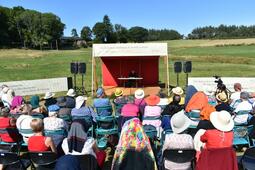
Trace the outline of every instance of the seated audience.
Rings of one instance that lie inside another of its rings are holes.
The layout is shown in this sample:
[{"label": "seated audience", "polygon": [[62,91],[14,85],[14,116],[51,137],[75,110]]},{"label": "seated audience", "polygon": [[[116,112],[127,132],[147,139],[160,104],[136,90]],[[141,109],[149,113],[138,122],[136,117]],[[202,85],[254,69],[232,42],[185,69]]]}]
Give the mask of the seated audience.
[{"label": "seated audience", "polygon": [[[16,126],[20,132],[21,129],[29,130],[32,130],[30,124],[30,123],[32,120],[33,119],[31,115],[32,110],[32,106],[28,104],[26,104],[22,107],[22,111],[21,114],[18,118],[16,122]],[[26,144],[27,142],[29,137],[33,135],[32,131],[31,133],[21,133],[21,135],[23,136],[23,140]]]},{"label": "seated audience", "polygon": [[[194,147],[193,140],[191,135],[185,133],[185,129],[186,131],[189,127],[191,123],[189,118],[184,114],[184,111],[180,111],[172,116],[171,121],[171,125],[173,132],[174,133],[168,134],[166,135],[162,151],[162,155],[164,151],[170,149],[193,149]],[[177,169],[182,169],[182,170],[191,168],[191,164],[190,162],[182,163],[177,163],[165,160],[167,161],[163,162],[164,165],[166,169],[172,170]]]},{"label": "seated audience", "polygon": [[11,114],[18,114],[20,111],[21,104],[22,106],[24,104],[24,100],[23,100],[22,96],[15,96],[12,101],[11,106],[11,112],[10,110]]},{"label": "seated audience", "polygon": [[7,107],[0,109],[1,113],[0,122],[0,129],[1,131],[0,135],[1,141],[6,142],[11,142],[9,143],[16,142],[20,141],[21,137],[16,127],[16,120],[17,119],[8,117],[10,112],[10,109]]},{"label": "seated audience", "polygon": [[76,99],[75,109],[74,107],[71,112],[72,117],[87,116],[91,117],[92,118],[95,123],[96,121],[96,117],[97,115],[95,111],[91,107],[86,105],[86,103],[87,97],[80,96],[79,95]]},{"label": "seated audience", "polygon": [[[159,117],[160,117],[161,113],[161,107],[160,107],[156,105],[160,102],[160,98],[158,96],[154,95],[151,95],[144,99],[147,105],[146,105],[144,113],[143,118],[142,124],[145,125],[151,125],[157,128],[161,127],[161,121]],[[150,119],[151,117],[156,118],[154,119]]]},{"label": "seated audience", "polygon": [[15,95],[13,90],[6,86],[4,86],[2,90],[2,94],[3,92],[1,99],[4,104],[4,106],[9,107],[10,109],[12,102],[13,98]]},{"label": "seated audience", "polygon": [[[251,112],[253,108],[252,109],[252,104],[248,101],[249,97],[249,93],[247,92],[242,92],[240,93],[241,103],[239,103],[234,111],[234,112],[236,115],[234,117],[234,122],[240,124],[247,123],[249,115],[248,112]],[[244,114],[239,114],[241,113],[238,113],[243,111],[248,113]]]},{"label": "seated audience", "polygon": [[192,97],[197,91],[197,89],[192,85],[188,85],[186,89],[185,104],[186,107]]},{"label": "seated audience", "polygon": [[224,110],[230,112],[230,113],[232,112],[232,108],[229,106],[226,94],[224,93],[220,93],[216,94],[217,105],[215,107],[216,111],[220,111]]},{"label": "seated audience", "polygon": [[208,98],[208,103],[213,106],[217,105],[216,104],[215,91],[212,87],[209,86],[205,87],[205,88],[204,92]]},{"label": "seated audience", "polygon": [[57,100],[57,106],[59,106],[59,108],[58,115],[60,116],[67,115],[71,115],[71,112],[72,108],[68,108],[67,106],[67,102],[66,97],[61,96],[63,97],[58,97]]},{"label": "seated audience", "polygon": [[127,96],[123,96],[123,92],[124,93],[122,89],[116,88],[118,89],[116,89],[114,94],[116,98],[114,99],[114,103],[117,104],[126,104],[128,99],[127,100]]},{"label": "seated audience", "polygon": [[40,152],[49,151],[56,152],[56,150],[55,146],[51,137],[46,137],[43,135],[44,127],[43,121],[40,119],[33,119],[30,124],[31,127],[34,133],[34,135],[30,137],[29,136],[28,143],[28,150],[34,152]]},{"label": "seated audience", "polygon": [[80,164],[79,160],[76,156],[70,155],[65,155],[59,158],[58,159],[55,166],[55,170],[82,170],[80,166]]},{"label": "seated audience", "polygon": [[[146,135],[144,131],[141,123],[139,119],[138,118],[134,118],[129,120],[123,125],[123,126],[118,144],[116,148],[112,163],[112,170],[127,170],[136,169],[153,170],[157,170],[157,166],[155,160],[155,159],[150,143],[149,139]],[[131,150],[132,151],[130,156],[129,154]],[[135,155],[139,154],[139,156]]]},{"label": "seated audience", "polygon": [[[89,128],[86,123],[85,120],[79,119],[72,121],[71,127],[68,133],[68,137],[64,139],[62,144],[62,148],[65,154],[74,155],[79,159],[81,166],[82,167],[86,167],[87,165],[82,163],[84,163],[84,155],[91,155],[95,157],[95,158],[100,158],[104,157],[103,160],[104,160],[106,155],[105,152],[99,151],[97,147],[96,142],[93,138],[87,136],[87,132]],[[104,161],[99,161],[101,160],[97,159],[99,163],[99,166],[102,167]]]},{"label": "seated audience", "polygon": [[45,101],[44,106],[48,109],[49,106],[52,105],[56,104],[57,102],[55,98],[54,99],[55,93],[50,92],[46,92],[44,97]]},{"label": "seated audience", "polygon": [[173,96],[174,95],[176,95],[181,96],[184,92],[182,88],[180,87],[176,87],[172,89]]},{"label": "seated audience", "polygon": [[40,100],[39,96],[35,95],[33,96],[31,96],[30,101],[31,107],[32,105],[32,114],[36,114],[40,113],[41,114],[45,114],[46,111],[44,107],[40,106]]},{"label": "seated audience", "polygon": [[159,93],[160,101],[157,105],[161,107],[162,111],[169,103],[169,99],[165,93]]},{"label": "seated audience", "polygon": [[231,94],[230,99],[230,105],[232,108],[236,108],[236,107],[239,102],[236,102],[240,100],[240,94],[242,90],[242,87],[240,83],[235,83],[234,86],[234,90],[235,92]]},{"label": "seated audience", "polygon": [[96,94],[97,95],[93,102],[94,107],[102,107],[111,105],[109,98],[106,98],[105,95],[103,88],[101,88],[101,87],[97,89]]},{"label": "seated audience", "polygon": [[135,104],[139,107],[139,111],[141,115],[140,114],[139,118],[142,118],[143,112],[144,114],[144,109],[146,105],[145,98],[144,99],[145,93],[143,89],[137,89],[135,92]]},{"label": "seated audience", "polygon": [[74,108],[75,106],[75,98],[76,94],[74,90],[75,89],[69,89],[66,95],[68,95],[64,98],[66,98],[66,107],[69,108]]}]

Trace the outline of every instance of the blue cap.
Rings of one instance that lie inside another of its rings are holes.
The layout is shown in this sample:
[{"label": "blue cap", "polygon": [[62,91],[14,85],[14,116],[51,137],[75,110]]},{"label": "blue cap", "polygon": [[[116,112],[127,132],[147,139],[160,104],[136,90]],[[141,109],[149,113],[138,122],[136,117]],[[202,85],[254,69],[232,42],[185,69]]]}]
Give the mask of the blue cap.
[{"label": "blue cap", "polygon": [[61,109],[60,108],[58,105],[51,105],[48,107],[48,111],[51,112],[57,111]]},{"label": "blue cap", "polygon": [[102,96],[104,93],[104,92],[103,88],[99,87],[101,88],[98,88],[96,92],[97,96],[98,97]]}]

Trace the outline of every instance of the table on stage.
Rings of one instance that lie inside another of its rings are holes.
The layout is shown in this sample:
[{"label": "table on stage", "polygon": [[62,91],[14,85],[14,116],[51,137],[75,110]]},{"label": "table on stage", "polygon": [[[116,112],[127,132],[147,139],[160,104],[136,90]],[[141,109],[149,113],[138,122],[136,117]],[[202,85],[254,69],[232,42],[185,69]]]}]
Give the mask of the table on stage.
[{"label": "table on stage", "polygon": [[121,80],[119,81],[123,81],[123,85],[125,88],[125,81],[134,80],[136,83],[136,87],[138,87],[138,81],[142,80],[144,78],[140,77],[121,77],[117,79]]}]

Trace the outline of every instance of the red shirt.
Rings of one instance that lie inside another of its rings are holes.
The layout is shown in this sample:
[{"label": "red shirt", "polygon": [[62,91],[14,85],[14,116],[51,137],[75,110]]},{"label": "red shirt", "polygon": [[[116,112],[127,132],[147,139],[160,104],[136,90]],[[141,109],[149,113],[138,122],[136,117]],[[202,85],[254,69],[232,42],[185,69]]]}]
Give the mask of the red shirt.
[{"label": "red shirt", "polygon": [[[16,142],[18,138],[18,132],[17,130],[17,134],[15,134],[10,131],[8,134],[8,132],[4,133],[0,133],[0,137],[2,141],[7,142]],[[10,122],[11,118],[7,117],[1,117],[0,120],[0,129],[6,130],[6,128],[17,128],[12,126],[11,127]]]},{"label": "red shirt", "polygon": [[47,147],[45,144],[46,137],[44,136],[31,136],[28,140],[28,150],[30,151],[41,152],[46,151],[50,151],[50,147]]},{"label": "red shirt", "polygon": [[206,131],[200,138],[200,140],[204,143],[206,143],[206,148],[219,148],[228,147],[232,147],[234,134],[233,131],[225,132],[220,131],[216,129],[211,129],[213,130],[206,130]]},{"label": "red shirt", "polygon": [[138,116],[139,111],[139,107],[137,105],[130,103],[126,104],[122,107],[121,113],[121,116],[128,117]]}]

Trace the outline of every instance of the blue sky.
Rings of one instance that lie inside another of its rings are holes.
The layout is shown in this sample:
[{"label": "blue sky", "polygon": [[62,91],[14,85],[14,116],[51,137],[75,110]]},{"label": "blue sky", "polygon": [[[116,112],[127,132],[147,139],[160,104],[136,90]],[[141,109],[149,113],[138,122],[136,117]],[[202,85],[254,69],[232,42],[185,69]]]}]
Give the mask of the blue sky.
[{"label": "blue sky", "polygon": [[125,0],[75,0],[0,0],[0,5],[8,7],[18,6],[22,6],[25,8],[37,10],[43,12],[52,12],[59,16],[62,20],[62,22],[66,24],[65,35],[70,35],[72,28],[77,28],[78,34],[83,26],[88,26],[92,27],[96,22],[101,21],[104,15],[107,14],[110,18],[113,24],[117,23],[129,28],[133,26],[141,26],[147,28],[154,28],[159,29],[163,28],[174,29],[185,35],[191,32],[193,28],[201,26],[212,25],[216,26],[220,24],[235,25],[255,25],[255,1],[253,0]]}]

